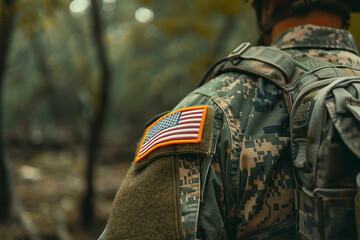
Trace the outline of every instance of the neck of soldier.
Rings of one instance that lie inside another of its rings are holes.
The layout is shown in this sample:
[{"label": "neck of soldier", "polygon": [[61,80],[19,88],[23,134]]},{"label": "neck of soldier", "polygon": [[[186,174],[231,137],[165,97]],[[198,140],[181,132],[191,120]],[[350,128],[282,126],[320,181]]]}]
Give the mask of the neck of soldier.
[{"label": "neck of soldier", "polygon": [[291,28],[302,25],[309,24],[334,28],[342,28],[343,24],[343,17],[339,14],[337,14],[323,10],[319,9],[314,9],[304,14],[291,16],[276,24],[273,28],[271,34],[271,43],[285,31]]}]

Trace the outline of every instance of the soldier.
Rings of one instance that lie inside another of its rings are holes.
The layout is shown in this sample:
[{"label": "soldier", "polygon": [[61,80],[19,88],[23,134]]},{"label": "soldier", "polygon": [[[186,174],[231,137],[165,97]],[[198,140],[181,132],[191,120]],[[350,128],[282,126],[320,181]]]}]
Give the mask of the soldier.
[{"label": "soldier", "polygon": [[[227,72],[209,81],[186,96],[170,113],[150,121],[137,150],[135,160],[128,172],[116,196],[106,229],[99,239],[277,239],[295,239],[294,196],[294,182],[291,155],[289,145],[289,115],[282,90],[264,78],[243,72]],[[348,24],[350,9],[358,11],[360,7],[359,1],[329,0],[318,1],[298,0],[259,0],[253,2],[258,18],[263,44],[282,50],[294,59],[311,69],[332,64],[360,67],[360,59],[352,35],[343,28]],[[261,74],[272,74],[281,78],[281,73],[269,73],[265,65],[260,65],[255,68]],[[240,51],[246,51],[246,46]]]}]

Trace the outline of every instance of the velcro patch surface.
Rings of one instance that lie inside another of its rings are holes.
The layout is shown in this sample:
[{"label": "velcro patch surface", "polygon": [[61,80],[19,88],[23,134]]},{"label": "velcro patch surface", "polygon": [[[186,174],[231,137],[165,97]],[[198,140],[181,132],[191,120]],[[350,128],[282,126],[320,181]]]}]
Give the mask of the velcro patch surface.
[{"label": "velcro patch surface", "polygon": [[192,107],[180,109],[165,115],[149,126],[146,130],[138,151],[135,161],[138,162],[150,153],[159,147],[176,144],[195,143],[200,143],[202,138],[202,133],[208,108],[207,106],[201,106],[197,107]]}]

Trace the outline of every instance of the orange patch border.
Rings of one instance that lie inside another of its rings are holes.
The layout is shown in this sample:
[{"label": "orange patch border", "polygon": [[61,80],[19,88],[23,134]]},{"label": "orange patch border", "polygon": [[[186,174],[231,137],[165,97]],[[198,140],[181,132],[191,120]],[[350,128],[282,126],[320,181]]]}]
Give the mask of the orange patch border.
[{"label": "orange patch border", "polygon": [[[135,162],[139,162],[141,160],[149,154],[156,149],[160,147],[177,144],[194,143],[200,143],[202,139],[202,134],[206,116],[208,108],[208,106],[196,106],[198,107],[193,107],[183,108],[169,113],[163,116],[147,127],[144,135],[138,150],[136,157]],[[204,109],[200,124],[198,137],[197,139],[181,140],[174,140],[163,143],[158,144],[154,146],[149,149],[143,154],[139,157],[140,151],[143,145],[148,132],[151,128],[153,126],[163,119],[170,115],[174,114],[178,112],[190,110],[195,110],[198,109]]]}]

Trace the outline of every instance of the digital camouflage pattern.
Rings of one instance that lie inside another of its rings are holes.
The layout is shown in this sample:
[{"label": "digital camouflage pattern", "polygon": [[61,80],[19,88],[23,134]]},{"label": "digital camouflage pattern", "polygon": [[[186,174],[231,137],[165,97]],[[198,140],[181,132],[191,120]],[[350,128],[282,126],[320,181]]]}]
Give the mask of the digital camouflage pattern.
[{"label": "digital camouflage pattern", "polygon": [[[294,239],[295,229],[294,191],[295,187],[290,149],[289,127],[289,116],[282,90],[264,78],[250,74],[230,72],[216,77],[184,98],[174,110],[191,106],[208,105],[214,113],[211,134],[211,146],[208,154],[198,154],[194,152],[181,153],[173,152],[179,167],[178,172],[181,225],[184,239]],[[359,67],[360,61],[352,36],[346,31],[310,25],[305,25],[288,30],[277,39],[272,46],[275,49],[280,49],[310,68],[325,66],[331,63]],[[286,78],[264,64],[256,66],[258,72],[264,71],[275,77]],[[160,156],[151,161],[158,161],[164,157]],[[154,192],[158,186],[154,186]]]},{"label": "digital camouflage pattern", "polygon": [[[305,25],[303,26],[295,27],[285,32],[274,42],[272,46],[280,49],[288,53],[296,60],[306,63],[306,65],[312,69],[314,69],[320,66],[333,64],[338,65],[342,65],[359,68],[360,64],[359,54],[354,41],[353,37],[350,32],[339,29],[335,29],[310,25]],[[318,62],[322,59],[323,63]]]},{"label": "digital camouflage pattern", "polygon": [[[202,104],[210,105],[217,109],[217,117],[222,121],[222,126],[216,130],[220,132],[215,154],[212,158],[211,168],[204,168],[199,174],[207,176],[203,183],[204,193],[199,213],[199,227],[197,237],[207,239],[227,239],[244,238],[261,239],[273,237],[277,239],[279,232],[286,232],[294,226],[293,218],[294,214],[293,183],[291,156],[289,150],[289,116],[286,109],[282,91],[262,78],[255,78],[247,74],[226,73],[210,81],[206,84],[188,95],[177,107],[178,108]],[[273,47],[284,51],[300,62],[311,69],[332,64],[360,67],[360,60],[352,35],[347,31],[309,25],[305,25],[291,29],[283,34],[274,43]]]},{"label": "digital camouflage pattern", "polygon": [[182,222],[184,236],[195,238],[195,235],[197,227],[196,216],[197,216],[200,203],[200,159],[195,155],[184,155],[179,162],[179,192],[181,211],[181,224]]}]

